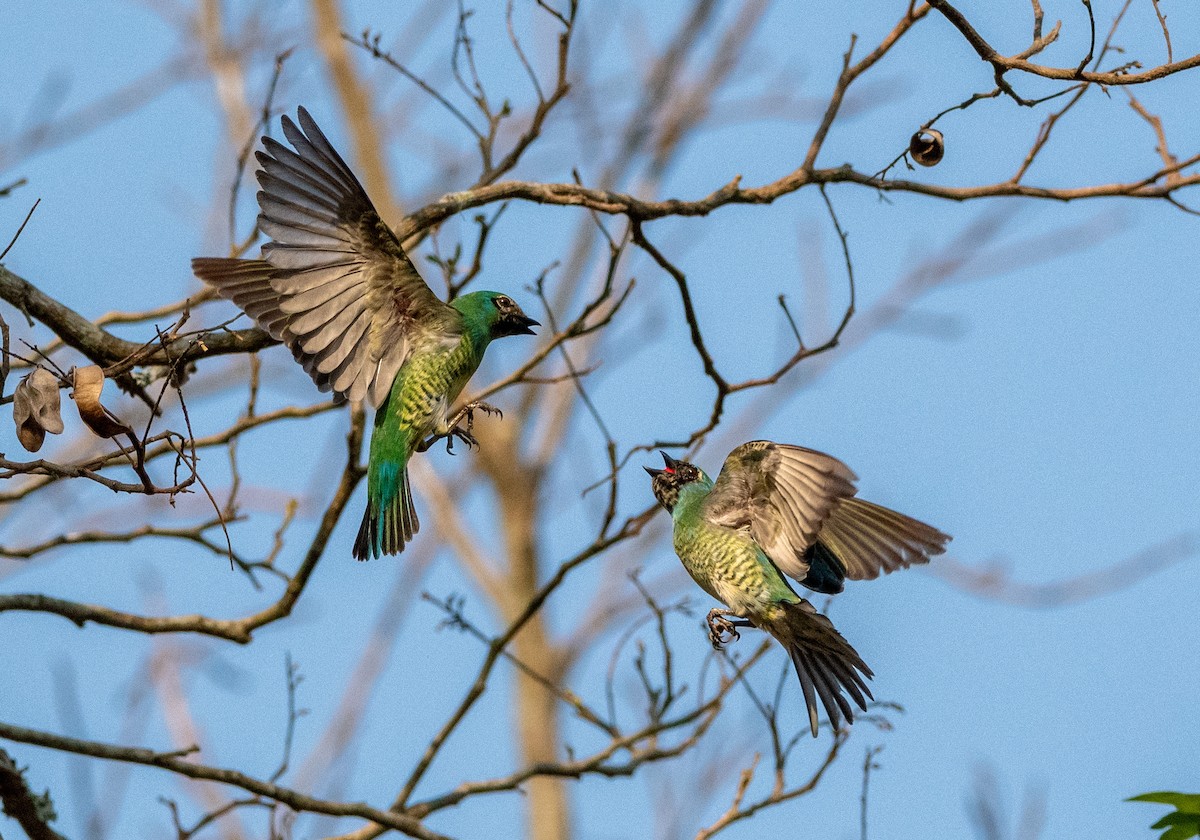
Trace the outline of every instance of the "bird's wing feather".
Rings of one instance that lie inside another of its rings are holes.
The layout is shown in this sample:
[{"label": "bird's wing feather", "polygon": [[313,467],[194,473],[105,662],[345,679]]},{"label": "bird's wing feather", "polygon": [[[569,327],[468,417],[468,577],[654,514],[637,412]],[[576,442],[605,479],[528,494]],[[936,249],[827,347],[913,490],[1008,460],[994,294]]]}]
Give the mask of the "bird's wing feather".
[{"label": "bird's wing feather", "polygon": [[[286,343],[321,390],[333,390],[339,398],[357,401],[367,398],[379,407],[419,333],[455,334],[462,329],[458,312],[440,300],[422,279],[392,231],[383,223],[360,183],[305,109],[298,109],[299,126],[284,115],[283,132],[295,151],[269,137],[263,140],[265,151],[259,152],[259,227],[272,240],[263,246],[262,261],[201,260],[194,263],[198,275],[246,310],[261,326]],[[229,264],[251,266],[234,270]],[[254,312],[240,301],[252,303]]]},{"label": "bird's wing feather", "polygon": [[271,286],[270,279],[275,270],[272,265],[262,260],[250,260],[219,258],[194,258],[192,264],[194,273],[211,285],[224,297],[232,301],[258,323],[260,327],[277,340],[284,340],[287,315],[279,309],[280,298]]},{"label": "bird's wing feather", "polygon": [[711,522],[734,528],[747,528],[764,553],[787,575],[799,581],[809,572],[804,552],[812,545],[839,501],[854,496],[856,475],[839,460],[815,450],[767,441],[752,441],[735,448],[726,459],[719,476],[705,501],[704,515]]},{"label": "bird's wing feather", "polygon": [[837,556],[845,568],[846,576],[854,580],[869,579],[915,564],[927,563],[931,555],[942,554],[950,537],[933,527],[903,514],[861,499],[843,499],[834,507],[819,537]]}]

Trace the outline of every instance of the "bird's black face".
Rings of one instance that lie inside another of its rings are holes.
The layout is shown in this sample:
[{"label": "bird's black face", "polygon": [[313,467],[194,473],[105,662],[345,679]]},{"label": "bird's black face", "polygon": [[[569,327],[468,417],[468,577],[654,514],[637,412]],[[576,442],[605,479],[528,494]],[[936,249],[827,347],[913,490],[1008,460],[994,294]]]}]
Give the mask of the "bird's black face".
[{"label": "bird's black face", "polygon": [[668,512],[672,511],[678,500],[682,486],[700,479],[701,470],[692,464],[674,459],[660,451],[666,466],[662,469],[643,467],[652,479],[652,490],[657,500]]},{"label": "bird's black face", "polygon": [[490,330],[493,338],[524,334],[537,335],[530,327],[541,325],[537,321],[525,315],[519,306],[510,298],[505,295],[497,295],[490,300],[495,307],[498,315]]}]

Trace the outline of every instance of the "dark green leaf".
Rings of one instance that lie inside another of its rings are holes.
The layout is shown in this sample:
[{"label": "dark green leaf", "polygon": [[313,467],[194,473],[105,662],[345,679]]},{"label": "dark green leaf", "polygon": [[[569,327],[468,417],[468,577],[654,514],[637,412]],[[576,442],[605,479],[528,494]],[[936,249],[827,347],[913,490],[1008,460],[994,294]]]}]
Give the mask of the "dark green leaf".
[{"label": "dark green leaf", "polygon": [[1186,825],[1175,826],[1169,829],[1161,835],[1160,840],[1189,840],[1194,837],[1200,835],[1200,825],[1194,824]]},{"label": "dark green leaf", "polygon": [[1200,794],[1187,794],[1175,792],[1151,792],[1128,798],[1127,801],[1154,802],[1171,805],[1182,811],[1200,812]]},{"label": "dark green leaf", "polygon": [[1164,816],[1150,827],[1154,830],[1165,829],[1164,833],[1160,836],[1160,840],[1189,840],[1194,837],[1200,837],[1200,794],[1186,794],[1175,792],[1152,792],[1129,798],[1129,801],[1151,802],[1174,806],[1177,810]]},{"label": "dark green leaf", "polygon": [[1200,826],[1200,814],[1181,812],[1176,811],[1161,818],[1158,822],[1151,826],[1154,829],[1166,827],[1172,825],[1189,825]]}]

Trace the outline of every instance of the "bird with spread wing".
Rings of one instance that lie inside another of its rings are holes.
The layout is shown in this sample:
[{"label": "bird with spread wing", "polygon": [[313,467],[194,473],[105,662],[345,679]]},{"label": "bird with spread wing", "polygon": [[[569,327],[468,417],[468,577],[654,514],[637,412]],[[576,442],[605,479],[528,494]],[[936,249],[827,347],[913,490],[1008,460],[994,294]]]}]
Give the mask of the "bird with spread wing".
[{"label": "bird with spread wing", "polygon": [[846,694],[864,711],[871,693],[864,679],[874,676],[860,656],[825,617],[791,588],[788,577],[817,592],[831,594],[842,591],[845,579],[869,579],[928,560],[943,551],[951,537],[930,526],[892,510],[855,497],[855,475],[840,460],[810,449],[767,441],[751,441],[730,452],[715,482],[695,465],[664,455],[664,469],[647,468],[656,499],[673,517],[673,545],[687,572],[705,591],[728,607],[711,609],[707,619],[711,641],[717,647],[738,637],[737,627],[754,626],[771,634],[788,652],[802,686],[813,736],[817,735],[819,697],[836,731],[842,717],[853,723],[853,711]]},{"label": "bird with spread wing", "polygon": [[499,413],[486,403],[470,403],[452,413],[451,408],[494,338],[532,333],[537,321],[525,315],[513,299],[493,291],[476,291],[443,303],[419,275],[394,232],[381,220],[361,184],[303,107],[298,109],[299,126],[284,115],[281,128],[294,150],[266,136],[259,153],[259,229],[269,238],[259,259],[196,258],[192,263],[195,274],[245,311],[272,337],[284,343],[322,391],[332,391],[338,401],[369,401],[376,411],[368,465],[368,503],[352,552],[358,560],[399,553],[420,527],[406,472],[409,457],[445,437],[448,449],[456,437],[471,445],[474,412]]}]

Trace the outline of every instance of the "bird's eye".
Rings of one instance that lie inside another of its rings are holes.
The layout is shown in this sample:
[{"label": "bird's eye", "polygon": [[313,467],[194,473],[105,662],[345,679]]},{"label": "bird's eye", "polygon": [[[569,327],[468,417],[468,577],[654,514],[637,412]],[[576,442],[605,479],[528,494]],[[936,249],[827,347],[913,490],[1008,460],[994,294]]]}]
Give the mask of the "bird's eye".
[{"label": "bird's eye", "polygon": [[509,309],[512,305],[512,300],[504,296],[498,296],[493,299],[493,303],[500,309]]}]

